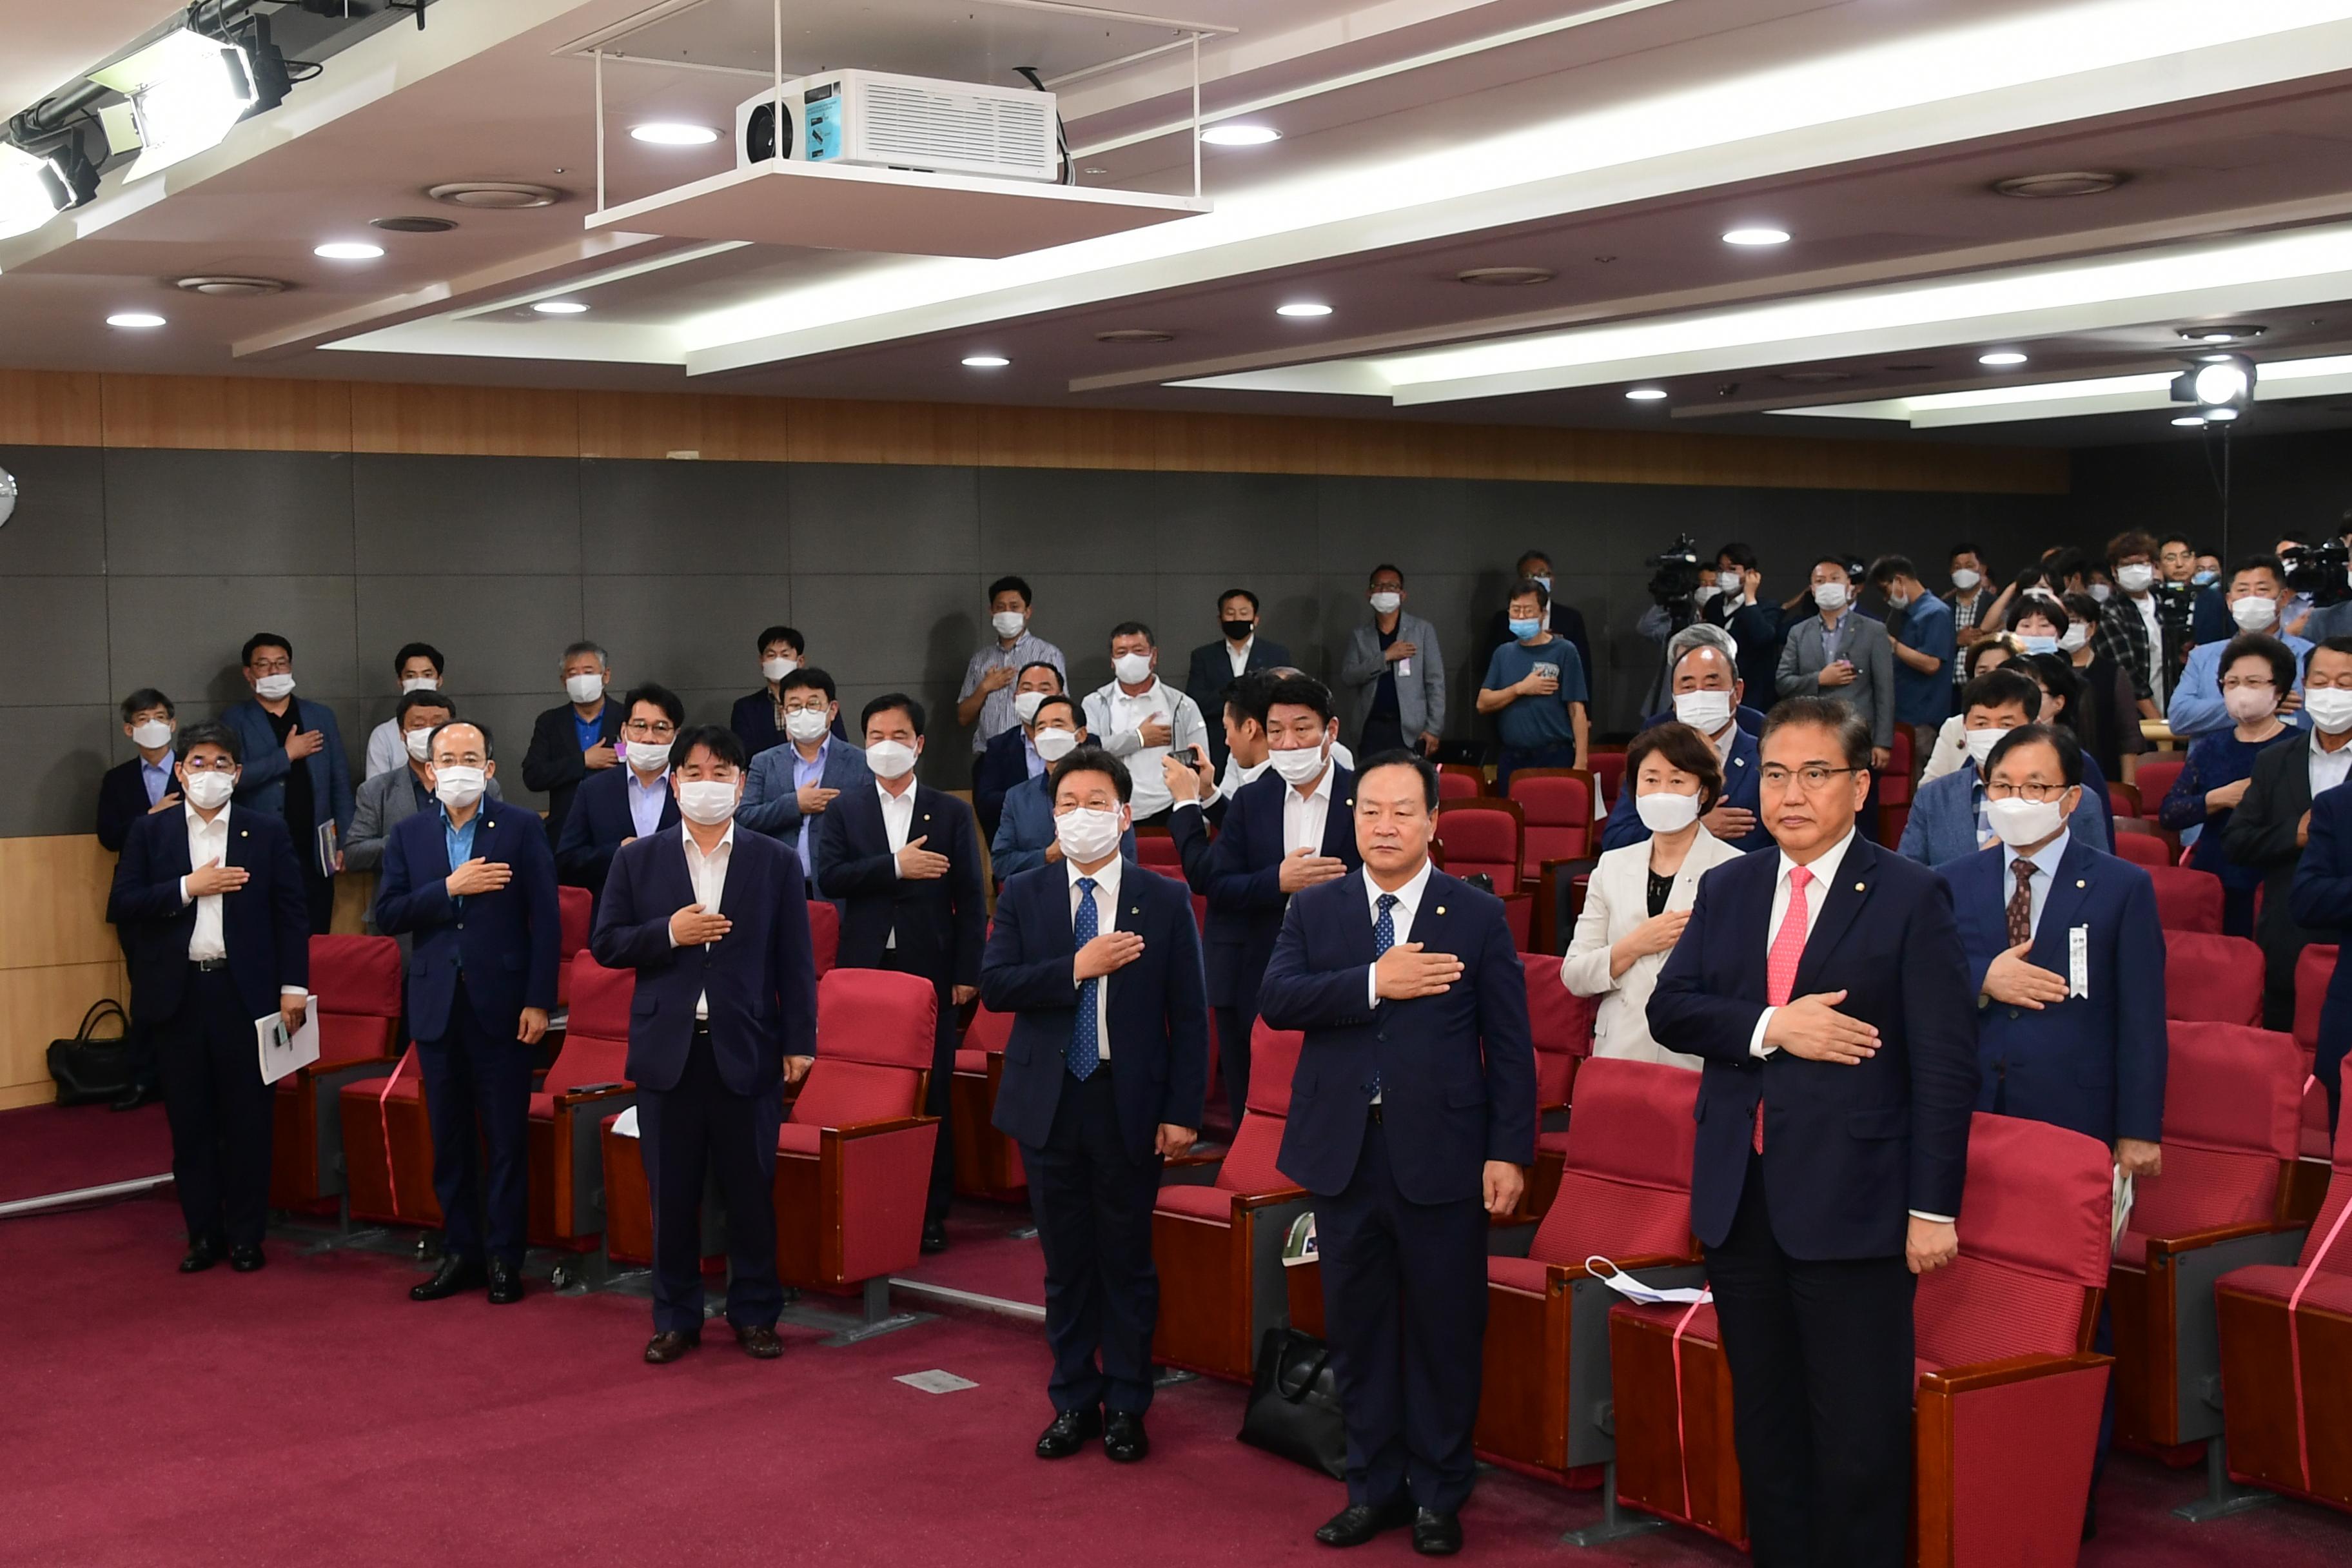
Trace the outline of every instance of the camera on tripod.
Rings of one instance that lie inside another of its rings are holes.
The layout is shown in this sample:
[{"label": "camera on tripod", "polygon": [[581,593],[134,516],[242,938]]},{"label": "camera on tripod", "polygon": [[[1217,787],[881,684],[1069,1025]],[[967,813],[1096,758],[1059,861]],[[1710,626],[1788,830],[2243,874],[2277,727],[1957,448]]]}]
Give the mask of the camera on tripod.
[{"label": "camera on tripod", "polygon": [[1668,549],[1647,559],[1644,563],[1654,570],[1646,588],[1656,605],[1668,612],[1672,621],[1671,632],[1684,629],[1695,616],[1698,592],[1702,584],[1700,560],[1694,538],[1685,532]]},{"label": "camera on tripod", "polygon": [[2287,551],[2282,557],[2286,585],[2295,592],[2308,595],[2315,606],[2327,606],[2352,597],[2352,579],[2347,579],[2347,563],[2352,563],[2352,554],[2340,538],[2330,538]]}]

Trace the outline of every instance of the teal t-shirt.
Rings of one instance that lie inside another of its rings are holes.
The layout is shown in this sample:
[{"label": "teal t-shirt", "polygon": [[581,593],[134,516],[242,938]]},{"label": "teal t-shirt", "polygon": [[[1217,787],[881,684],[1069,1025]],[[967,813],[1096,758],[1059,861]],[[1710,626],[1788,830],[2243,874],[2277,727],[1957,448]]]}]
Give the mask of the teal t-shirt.
[{"label": "teal t-shirt", "polygon": [[1550,697],[1521,695],[1495,715],[1502,744],[1508,750],[1532,752],[1572,745],[1574,739],[1569,704],[1589,701],[1585,673],[1574,644],[1555,633],[1548,642],[1533,647],[1515,641],[1501,646],[1493,655],[1483,683],[1486,689],[1506,689],[1526,678],[1538,664],[1556,666],[1559,680],[1559,690]]}]

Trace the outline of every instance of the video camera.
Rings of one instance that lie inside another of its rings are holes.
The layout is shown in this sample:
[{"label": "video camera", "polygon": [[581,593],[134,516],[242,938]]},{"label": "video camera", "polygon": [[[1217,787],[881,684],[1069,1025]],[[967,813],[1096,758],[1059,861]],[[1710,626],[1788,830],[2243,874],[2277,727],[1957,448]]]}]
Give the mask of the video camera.
[{"label": "video camera", "polygon": [[1696,617],[1697,595],[1702,584],[1700,560],[1694,538],[1685,532],[1667,550],[1647,559],[1645,563],[1654,573],[1646,586],[1654,603],[1668,612],[1671,623],[1669,636],[1688,626]]},{"label": "video camera", "polygon": [[2352,561],[2352,554],[2340,538],[2330,538],[2290,550],[2283,557],[2286,585],[2298,593],[2309,595],[2315,606],[2325,607],[2352,597],[2352,580],[2347,580],[2347,563]]}]

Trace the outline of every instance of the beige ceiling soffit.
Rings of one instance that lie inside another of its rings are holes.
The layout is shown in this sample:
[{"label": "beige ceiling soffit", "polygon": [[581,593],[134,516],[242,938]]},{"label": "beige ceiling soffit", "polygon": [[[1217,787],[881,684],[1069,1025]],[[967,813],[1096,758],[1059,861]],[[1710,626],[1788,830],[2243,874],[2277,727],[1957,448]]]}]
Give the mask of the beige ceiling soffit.
[{"label": "beige ceiling soffit", "polygon": [[[548,362],[547,340],[537,323],[473,321],[461,326],[430,320],[320,345],[321,351]],[[576,329],[563,363],[606,363],[676,367],[676,353],[660,328],[605,323],[593,328]]]},{"label": "beige ceiling soffit", "polygon": [[[446,312],[488,293],[505,294],[525,285],[547,285],[537,293],[552,293],[556,283],[579,288],[585,274],[600,283],[653,269],[658,258],[650,258],[626,268],[611,268],[611,258],[652,247],[674,247],[678,243],[660,237],[621,232],[582,237],[527,256],[503,260],[483,268],[234,342],[231,351],[236,358],[260,360],[286,358],[348,338]],[[693,247],[703,256],[727,247]]]},{"label": "beige ceiling soffit", "polygon": [[1070,380],[1069,392],[1087,393],[1219,376],[1279,366],[1299,366],[1707,308],[1805,295],[1885,282],[1919,281],[1984,269],[2333,221],[2352,216],[2352,191],[2326,196],[1793,274],[1665,294],[1630,297],[1320,343],[1306,353],[1297,347],[1125,370]]}]

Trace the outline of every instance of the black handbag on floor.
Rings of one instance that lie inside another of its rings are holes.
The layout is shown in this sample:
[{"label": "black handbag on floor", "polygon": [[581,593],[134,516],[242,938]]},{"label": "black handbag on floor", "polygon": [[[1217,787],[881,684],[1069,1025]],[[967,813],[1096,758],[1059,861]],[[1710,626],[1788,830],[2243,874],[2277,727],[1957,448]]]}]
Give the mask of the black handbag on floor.
[{"label": "black handbag on floor", "polygon": [[[120,1005],[111,999],[102,999],[89,1007],[73,1038],[52,1041],[46,1050],[47,1068],[57,1087],[56,1103],[66,1106],[117,1100],[132,1086],[128,1018]],[[110,1014],[119,1022],[122,1032],[113,1038],[91,1039],[91,1029]]]},{"label": "black handbag on floor", "polygon": [[1253,1381],[1239,1440],[1344,1480],[1347,1445],[1343,1416],[1329,1361],[1329,1349],[1323,1341],[1293,1330],[1273,1327],[1263,1336]]}]

